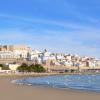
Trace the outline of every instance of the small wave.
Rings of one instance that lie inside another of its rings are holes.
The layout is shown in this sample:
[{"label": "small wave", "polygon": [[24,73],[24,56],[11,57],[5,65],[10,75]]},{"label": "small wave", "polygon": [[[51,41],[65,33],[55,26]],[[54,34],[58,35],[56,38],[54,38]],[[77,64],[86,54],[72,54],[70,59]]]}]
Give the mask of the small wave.
[{"label": "small wave", "polygon": [[100,74],[98,75],[68,75],[64,76],[66,75],[58,76],[51,76],[39,77],[27,78],[23,79],[13,80],[12,83],[16,83],[22,85],[26,84],[27,85],[32,85],[37,86],[35,85],[43,86],[47,86],[59,88],[66,88],[64,89],[68,88],[75,89],[83,90],[98,91],[100,92]]},{"label": "small wave", "polygon": [[11,83],[16,83],[18,81],[16,80],[12,80]]}]

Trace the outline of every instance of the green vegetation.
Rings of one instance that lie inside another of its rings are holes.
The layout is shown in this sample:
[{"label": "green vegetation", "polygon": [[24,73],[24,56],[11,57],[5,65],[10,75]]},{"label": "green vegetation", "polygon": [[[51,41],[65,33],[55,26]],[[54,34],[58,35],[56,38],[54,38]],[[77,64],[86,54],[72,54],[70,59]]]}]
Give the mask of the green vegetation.
[{"label": "green vegetation", "polygon": [[4,70],[10,70],[8,66],[1,64],[0,65],[1,69]]},{"label": "green vegetation", "polygon": [[38,64],[26,65],[28,64],[24,63],[22,65],[17,68],[17,70],[19,70],[21,72],[36,72],[40,73],[41,72],[45,72],[45,69],[42,65]]}]

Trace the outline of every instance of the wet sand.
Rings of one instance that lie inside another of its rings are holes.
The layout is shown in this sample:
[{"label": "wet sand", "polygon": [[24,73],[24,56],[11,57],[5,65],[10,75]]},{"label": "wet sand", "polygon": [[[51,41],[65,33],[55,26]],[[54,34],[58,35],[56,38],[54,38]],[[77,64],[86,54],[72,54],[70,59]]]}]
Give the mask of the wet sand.
[{"label": "wet sand", "polygon": [[53,88],[45,87],[30,86],[22,85],[13,84],[10,82],[14,79],[20,78],[21,77],[13,76],[3,76],[1,77],[0,75],[0,100],[100,100],[100,93],[90,92],[86,92],[75,90],[65,89],[67,90]]}]

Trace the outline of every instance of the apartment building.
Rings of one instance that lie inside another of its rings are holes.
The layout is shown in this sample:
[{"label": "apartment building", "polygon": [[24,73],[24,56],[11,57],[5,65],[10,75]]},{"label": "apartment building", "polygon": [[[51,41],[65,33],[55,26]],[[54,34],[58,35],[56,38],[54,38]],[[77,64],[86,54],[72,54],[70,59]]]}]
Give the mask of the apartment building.
[{"label": "apartment building", "polygon": [[9,58],[7,59],[12,58],[27,58],[28,54],[28,53],[32,51],[32,49],[26,45],[0,45],[0,58],[4,59],[2,58]]}]

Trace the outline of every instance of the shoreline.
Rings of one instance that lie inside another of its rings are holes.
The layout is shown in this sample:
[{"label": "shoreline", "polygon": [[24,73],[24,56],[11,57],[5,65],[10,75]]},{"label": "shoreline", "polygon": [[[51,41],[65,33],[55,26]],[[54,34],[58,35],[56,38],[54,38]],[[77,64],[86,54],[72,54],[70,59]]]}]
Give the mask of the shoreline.
[{"label": "shoreline", "polygon": [[[51,75],[44,75],[40,76],[42,75],[38,76],[39,75],[35,76],[26,76],[28,77],[24,76],[19,77],[21,78],[17,77],[19,78],[11,81],[12,84],[21,85],[28,86],[39,87],[48,88],[52,88],[62,90],[71,90],[84,92],[97,93],[99,93],[100,95],[100,91],[92,90],[81,89],[77,89],[66,87],[67,88],[55,87],[47,85],[43,84],[45,85],[36,85],[29,83],[30,84],[26,83],[21,83],[19,82],[18,84],[17,80],[23,79],[22,80],[27,78],[34,77],[41,77],[48,76],[52,76],[52,74]],[[54,75],[60,76],[61,75],[70,75],[68,74],[53,74]],[[75,73],[74,75],[76,75]],[[81,75],[83,75],[82,73]],[[71,73],[71,75],[72,75],[72,74]]]},{"label": "shoreline", "polygon": [[100,73],[97,73],[90,72],[86,73],[8,73],[10,74],[5,73],[1,74],[0,72],[0,78],[3,77],[37,77],[40,76],[38,77],[42,76],[40,77],[44,76],[48,76],[59,75],[93,75],[100,74]]},{"label": "shoreline", "polygon": [[20,85],[15,84],[11,83],[12,80],[19,79],[23,77],[26,77],[24,76],[3,76],[1,77],[0,78],[0,100],[52,100],[50,99],[57,100],[68,100],[66,99],[73,100],[85,100],[83,99],[90,100],[100,100],[100,93],[92,92],[88,91],[84,91],[71,89],[62,89],[47,87],[34,86]]},{"label": "shoreline", "polygon": [[[16,79],[11,81],[11,84],[19,85],[19,86],[30,86],[30,87],[36,87],[36,88],[49,88],[49,89],[56,89],[60,91],[60,90],[63,90],[63,91],[73,91],[76,92],[77,91],[77,92],[83,92],[83,93],[96,93],[96,94],[100,94],[100,92],[97,91],[93,91],[93,90],[74,89],[74,88],[59,88],[59,87],[52,87],[52,86],[47,86],[47,85],[32,85],[32,84],[16,83],[16,80],[18,80],[18,79]],[[19,78],[19,79],[22,79],[23,77],[22,78]],[[25,78],[25,77],[24,77]]]}]

